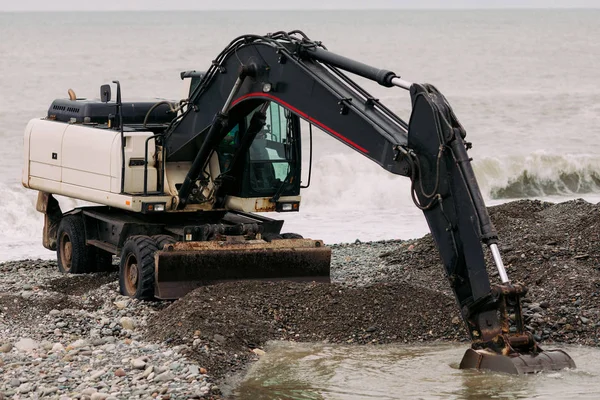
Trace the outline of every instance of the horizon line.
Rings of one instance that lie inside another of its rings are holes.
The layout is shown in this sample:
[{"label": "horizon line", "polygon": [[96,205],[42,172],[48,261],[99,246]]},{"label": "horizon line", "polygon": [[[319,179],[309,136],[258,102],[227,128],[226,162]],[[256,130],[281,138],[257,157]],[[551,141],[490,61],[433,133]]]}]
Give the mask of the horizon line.
[{"label": "horizon line", "polygon": [[116,8],[110,9],[75,9],[53,10],[39,9],[41,10],[0,10],[0,13],[58,13],[81,12],[188,12],[192,11],[203,12],[238,12],[240,11],[253,12],[297,11],[487,11],[510,10],[600,10],[600,6],[566,6],[544,7],[532,7],[528,6],[518,7],[445,7],[410,7],[388,8],[314,8],[298,9],[290,8],[268,9],[243,8],[233,9],[200,9],[196,8],[168,9],[120,9]]}]

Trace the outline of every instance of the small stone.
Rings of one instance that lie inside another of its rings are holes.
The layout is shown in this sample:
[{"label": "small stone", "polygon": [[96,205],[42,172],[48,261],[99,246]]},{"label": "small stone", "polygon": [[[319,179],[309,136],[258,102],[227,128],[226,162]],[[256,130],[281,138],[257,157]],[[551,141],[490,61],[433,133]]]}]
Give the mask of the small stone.
[{"label": "small stone", "polygon": [[128,317],[122,317],[119,322],[123,328],[124,329],[129,330],[133,330],[135,326],[133,319]]},{"label": "small stone", "polygon": [[24,338],[15,343],[15,346],[19,351],[28,352],[32,351],[38,348],[38,344],[35,340],[28,338]]},{"label": "small stone", "polygon": [[97,390],[93,388],[87,388],[80,392],[84,395],[90,396],[97,392]]},{"label": "small stone", "polygon": [[133,368],[138,369],[145,369],[146,367],[146,363],[144,360],[137,358],[139,359],[135,359],[131,360],[131,364]]},{"label": "small stone", "polygon": [[107,393],[106,393],[97,392],[91,395],[91,400],[105,400],[108,396],[109,398],[109,394]]},{"label": "small stone", "polygon": [[452,320],[452,324],[457,325],[459,325],[461,323],[461,319],[457,316],[454,316]]},{"label": "small stone", "polygon": [[99,378],[106,373],[105,372],[104,370],[100,370],[98,371],[92,371],[90,374],[90,380],[95,380]]},{"label": "small stone", "polygon": [[116,369],[114,373],[116,377],[117,376],[120,377],[126,376],[126,372],[121,368],[117,368],[119,369]]},{"label": "small stone", "polygon": [[7,353],[11,351],[13,347],[13,344],[11,343],[5,343],[0,346],[0,352],[5,353]]},{"label": "small stone", "polygon": [[61,313],[59,312],[61,311],[54,309],[50,311],[49,314],[51,316],[55,316]]},{"label": "small stone", "polygon": [[143,378],[148,378],[149,376],[153,371],[153,366],[148,366],[145,370],[142,375]]},{"label": "small stone", "polygon": [[213,337],[213,339],[217,342],[221,344],[224,344],[226,342],[226,338],[223,336],[219,334],[215,334]]},{"label": "small stone", "polygon": [[589,318],[588,318],[581,316],[580,319],[583,324],[587,324],[589,322]]},{"label": "small stone", "polygon": [[129,302],[130,301],[118,301],[114,302],[114,306],[115,305],[117,309],[121,310],[126,308],[128,306]]},{"label": "small stone", "polygon": [[175,377],[171,372],[167,371],[168,372],[164,372],[158,375],[153,379],[158,382],[167,382],[173,380]]},{"label": "small stone", "polygon": [[201,373],[199,374],[205,375],[207,374],[207,370],[205,368],[201,367],[199,371]]},{"label": "small stone", "polygon": [[263,350],[258,348],[256,348],[252,350],[253,353],[259,356],[262,356],[266,354],[267,353]]},{"label": "small stone", "polygon": [[21,381],[19,379],[15,378],[14,378],[10,380],[9,385],[12,387],[19,387],[21,385]]},{"label": "small stone", "polygon": [[188,368],[189,373],[193,375],[198,375],[200,371],[199,367],[195,365],[190,365]]},{"label": "small stone", "polygon": [[56,343],[52,346],[51,351],[52,351],[56,353],[59,352],[64,352],[65,350],[64,346],[60,343]]},{"label": "small stone", "polygon": [[75,349],[84,347],[89,346],[89,342],[86,340],[82,339],[78,339],[69,345],[70,347]]},{"label": "small stone", "polygon": [[32,385],[29,383],[24,383],[19,386],[18,391],[19,393],[24,394],[29,393],[31,390],[32,392]]},{"label": "small stone", "polygon": [[152,372],[147,376],[147,380],[149,381],[153,380],[156,374],[153,372]]},{"label": "small stone", "polygon": [[23,290],[27,290],[28,291],[33,289],[32,285],[28,284],[26,284],[22,286]]},{"label": "small stone", "polygon": [[45,387],[40,391],[42,391],[42,395],[46,396],[57,392],[58,390],[58,388],[56,387]]}]

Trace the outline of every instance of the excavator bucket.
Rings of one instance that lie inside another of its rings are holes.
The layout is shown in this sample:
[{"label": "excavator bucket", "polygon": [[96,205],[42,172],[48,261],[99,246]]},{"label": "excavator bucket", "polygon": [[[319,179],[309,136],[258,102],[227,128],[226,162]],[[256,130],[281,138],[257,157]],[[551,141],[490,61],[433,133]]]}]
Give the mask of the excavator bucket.
[{"label": "excavator bucket", "polygon": [[183,296],[192,290],[202,285],[226,281],[243,280],[262,280],[323,281],[330,282],[330,271],[331,249],[318,240],[302,239],[282,239],[268,242],[262,240],[228,241],[206,241],[182,242],[166,245],[164,249],[155,253],[155,297],[162,299],[175,299]]},{"label": "excavator bucket", "polygon": [[501,355],[487,350],[480,350],[468,349],[465,354],[460,364],[460,369],[470,369],[487,370],[518,375],[560,370],[568,368],[576,368],[575,364],[571,357],[565,352],[561,350],[556,350],[542,351],[534,355],[526,354],[510,356]]}]

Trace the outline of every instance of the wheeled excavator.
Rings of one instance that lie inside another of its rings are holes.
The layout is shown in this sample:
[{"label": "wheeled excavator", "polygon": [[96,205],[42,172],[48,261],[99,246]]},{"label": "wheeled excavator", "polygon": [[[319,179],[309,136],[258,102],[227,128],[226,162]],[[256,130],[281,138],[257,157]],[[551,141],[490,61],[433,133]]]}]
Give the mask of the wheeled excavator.
[{"label": "wheeled excavator", "polygon": [[[178,102],[165,100],[138,102],[123,102],[120,83],[116,83],[116,98],[113,102],[111,85],[102,85],[100,99],[80,99],[70,90],[68,99],[55,99],[44,118],[31,120],[26,129],[23,186],[39,191],[37,209],[44,214],[43,246],[57,251],[59,270],[68,273],[94,272],[110,268],[112,255],[120,256],[119,285],[122,294],[141,299],[177,299],[201,284],[238,279],[329,279],[330,249],[321,241],[281,232],[283,221],[265,217],[264,212],[296,212],[300,210],[302,120],[328,134],[392,173],[410,178],[413,203],[424,213],[472,343],[459,366],[519,374],[576,367],[570,356],[561,350],[543,351],[524,326],[521,303],[527,288],[509,280],[499,252],[498,236],[488,214],[470,163],[466,134],[445,97],[433,85],[408,82],[391,71],[371,66],[328,51],[321,42],[313,41],[300,31],[240,36],[227,45],[205,72],[187,71],[180,75],[189,85],[188,97]],[[407,123],[350,78],[349,72],[387,87],[409,91],[413,110]],[[62,195],[99,204],[77,208],[63,213],[54,195]],[[498,269],[500,282],[492,284],[486,270],[483,244],[487,246]],[[312,130],[309,136],[312,157]]]}]

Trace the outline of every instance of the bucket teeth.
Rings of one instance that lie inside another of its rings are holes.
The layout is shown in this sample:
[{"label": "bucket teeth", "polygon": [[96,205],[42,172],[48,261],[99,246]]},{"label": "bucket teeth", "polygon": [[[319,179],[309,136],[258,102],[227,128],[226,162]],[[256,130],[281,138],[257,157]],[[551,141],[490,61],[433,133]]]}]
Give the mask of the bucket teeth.
[{"label": "bucket teeth", "polygon": [[465,354],[460,364],[460,369],[473,369],[493,371],[519,375],[550,371],[555,371],[570,368],[576,368],[575,364],[571,357],[565,352],[561,350],[552,350],[542,351],[534,355],[528,354],[517,354],[510,356],[506,356],[483,350],[478,350],[468,349]]},{"label": "bucket teeth", "polygon": [[158,251],[155,256],[155,282],[156,286],[155,295],[159,299],[173,299],[181,297],[201,285],[234,280],[283,280],[306,281],[324,281],[329,282],[330,274],[331,249],[319,241],[307,239],[285,239],[268,242],[261,241],[229,242],[210,241],[206,242],[182,242],[167,246],[164,251]]}]

